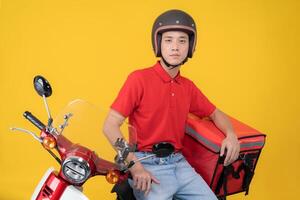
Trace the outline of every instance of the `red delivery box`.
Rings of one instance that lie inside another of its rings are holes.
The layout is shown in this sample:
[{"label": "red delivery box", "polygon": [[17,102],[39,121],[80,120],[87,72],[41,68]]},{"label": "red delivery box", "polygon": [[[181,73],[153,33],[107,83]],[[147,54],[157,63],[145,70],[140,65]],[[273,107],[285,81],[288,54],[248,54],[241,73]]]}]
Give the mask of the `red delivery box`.
[{"label": "red delivery box", "polygon": [[238,159],[230,165],[225,167],[223,164],[225,156],[220,157],[221,144],[225,136],[214,124],[211,120],[207,118],[202,119],[190,114],[187,120],[185,132],[183,154],[187,160],[203,178],[219,198],[224,199],[229,195],[245,191],[248,195],[249,186],[253,177],[256,165],[262,149],[264,147],[266,135],[231,117],[229,118],[238,137],[240,144],[240,154]]}]

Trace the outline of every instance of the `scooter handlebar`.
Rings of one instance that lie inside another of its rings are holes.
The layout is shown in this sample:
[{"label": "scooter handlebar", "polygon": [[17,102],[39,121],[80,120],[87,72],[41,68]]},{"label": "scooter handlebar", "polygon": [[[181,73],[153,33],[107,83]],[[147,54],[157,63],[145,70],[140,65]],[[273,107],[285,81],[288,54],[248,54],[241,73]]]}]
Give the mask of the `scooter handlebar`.
[{"label": "scooter handlebar", "polygon": [[28,120],[39,129],[41,130],[45,128],[45,125],[38,119],[32,114],[28,111],[25,111],[23,115],[27,120]]}]

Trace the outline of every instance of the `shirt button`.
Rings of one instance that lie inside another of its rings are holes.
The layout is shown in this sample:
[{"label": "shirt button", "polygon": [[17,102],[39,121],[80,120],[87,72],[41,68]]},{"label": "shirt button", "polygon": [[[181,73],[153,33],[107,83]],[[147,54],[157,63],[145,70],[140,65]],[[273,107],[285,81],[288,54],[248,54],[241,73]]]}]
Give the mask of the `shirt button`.
[{"label": "shirt button", "polygon": [[175,94],[173,93],[170,94],[173,96],[175,96]]},{"label": "shirt button", "polygon": [[174,83],[173,79],[172,81],[171,79],[171,83]]}]

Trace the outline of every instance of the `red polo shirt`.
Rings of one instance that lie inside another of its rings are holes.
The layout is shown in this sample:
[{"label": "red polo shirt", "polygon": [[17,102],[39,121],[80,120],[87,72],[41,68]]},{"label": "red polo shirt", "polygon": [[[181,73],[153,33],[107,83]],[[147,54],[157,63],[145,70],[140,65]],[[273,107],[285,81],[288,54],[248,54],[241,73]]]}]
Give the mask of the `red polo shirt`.
[{"label": "red polo shirt", "polygon": [[208,116],[215,110],[215,107],[194,84],[193,82],[186,78],[181,76],[179,72],[173,80],[158,62],[153,66],[148,68],[135,71],[130,74],[111,107],[113,109],[119,112],[125,117],[129,117],[129,123],[135,127],[137,131],[137,135],[138,151],[151,151],[152,145],[161,142],[169,142],[173,144],[176,150],[182,150],[182,141],[184,136],[185,124],[186,119],[189,112],[201,117]]}]

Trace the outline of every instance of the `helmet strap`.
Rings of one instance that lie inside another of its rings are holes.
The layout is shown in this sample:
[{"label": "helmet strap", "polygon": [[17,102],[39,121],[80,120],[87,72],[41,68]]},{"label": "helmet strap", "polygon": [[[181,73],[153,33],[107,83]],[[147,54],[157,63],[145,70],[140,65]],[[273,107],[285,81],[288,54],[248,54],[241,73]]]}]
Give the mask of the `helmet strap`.
[{"label": "helmet strap", "polygon": [[164,63],[169,69],[169,70],[173,69],[182,65],[188,60],[188,56],[186,56],[186,58],[180,63],[176,65],[172,65],[165,60],[163,56],[161,56],[162,59]]}]

